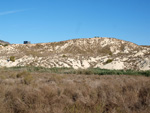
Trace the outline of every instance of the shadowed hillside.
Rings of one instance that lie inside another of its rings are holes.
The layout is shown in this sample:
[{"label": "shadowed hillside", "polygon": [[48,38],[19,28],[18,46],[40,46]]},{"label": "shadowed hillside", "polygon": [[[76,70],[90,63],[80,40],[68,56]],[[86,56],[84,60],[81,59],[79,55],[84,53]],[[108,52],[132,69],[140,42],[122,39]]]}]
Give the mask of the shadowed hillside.
[{"label": "shadowed hillside", "polygon": [[11,43],[1,40],[0,41],[0,45],[1,45],[5,46],[10,44]]}]

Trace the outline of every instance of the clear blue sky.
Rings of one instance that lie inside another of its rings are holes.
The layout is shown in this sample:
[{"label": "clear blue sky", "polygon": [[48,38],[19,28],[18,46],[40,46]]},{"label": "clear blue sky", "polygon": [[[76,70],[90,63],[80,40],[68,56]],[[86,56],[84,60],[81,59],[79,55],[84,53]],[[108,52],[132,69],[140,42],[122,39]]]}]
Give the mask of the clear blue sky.
[{"label": "clear blue sky", "polygon": [[21,43],[25,40],[31,41],[32,43],[49,42],[54,42],[71,39],[80,38],[90,38],[95,36],[104,37],[113,37],[133,42],[140,45],[150,45],[150,0],[0,0],[0,39],[7,41],[11,43]]}]

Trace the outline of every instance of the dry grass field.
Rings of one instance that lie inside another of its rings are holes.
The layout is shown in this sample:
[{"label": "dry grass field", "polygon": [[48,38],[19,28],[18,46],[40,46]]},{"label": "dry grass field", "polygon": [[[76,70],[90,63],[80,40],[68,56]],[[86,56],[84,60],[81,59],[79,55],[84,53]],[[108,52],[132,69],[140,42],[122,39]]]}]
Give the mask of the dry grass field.
[{"label": "dry grass field", "polygon": [[150,113],[150,77],[143,76],[125,75],[96,75],[90,74],[92,75],[76,74],[60,74],[56,73],[33,71],[29,71],[24,69],[18,70],[12,69],[8,69],[2,68],[4,69],[0,69],[0,113]]}]

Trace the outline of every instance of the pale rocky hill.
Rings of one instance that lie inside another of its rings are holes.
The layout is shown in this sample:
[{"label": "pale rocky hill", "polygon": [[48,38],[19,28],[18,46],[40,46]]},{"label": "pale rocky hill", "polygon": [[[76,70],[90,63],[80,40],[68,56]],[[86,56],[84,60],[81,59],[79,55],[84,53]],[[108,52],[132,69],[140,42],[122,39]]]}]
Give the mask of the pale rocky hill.
[{"label": "pale rocky hill", "polygon": [[[130,42],[117,39],[113,38],[109,38],[103,37],[105,38],[94,38],[76,39],[65,41],[49,43],[29,44],[14,44],[6,46],[1,46],[0,49],[0,66],[2,67],[7,66],[5,67],[20,66],[39,66],[48,68],[55,67],[71,67],[77,69],[81,68],[83,69],[91,67],[97,68],[96,67],[107,69],[127,69],[146,70],[150,70],[150,47],[148,46],[140,46]],[[15,62],[9,61],[10,56],[15,56]]]}]

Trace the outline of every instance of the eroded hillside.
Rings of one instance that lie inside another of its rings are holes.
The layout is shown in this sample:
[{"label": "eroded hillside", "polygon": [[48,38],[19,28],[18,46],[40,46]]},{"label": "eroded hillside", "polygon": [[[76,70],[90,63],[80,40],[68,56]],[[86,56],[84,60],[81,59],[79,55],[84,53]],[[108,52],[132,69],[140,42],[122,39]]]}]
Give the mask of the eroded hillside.
[{"label": "eroded hillside", "polygon": [[[150,68],[150,50],[149,46],[140,46],[130,42],[112,38],[87,38],[85,39],[76,39],[65,41],[49,43],[29,44],[16,44],[5,46],[1,46],[0,49],[0,66],[12,67],[13,66],[28,66],[26,65],[35,66],[39,66],[48,68],[55,67],[72,67],[76,69],[81,68],[97,67],[101,68],[110,69],[130,69],[145,70],[149,70]],[[11,56],[15,56],[15,62],[9,61],[9,60]]]}]

